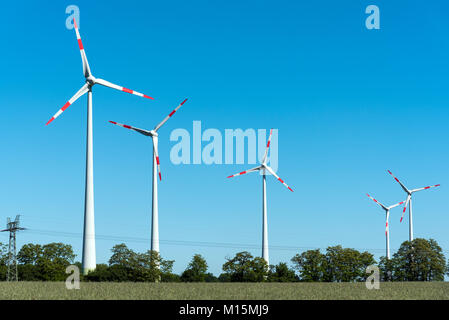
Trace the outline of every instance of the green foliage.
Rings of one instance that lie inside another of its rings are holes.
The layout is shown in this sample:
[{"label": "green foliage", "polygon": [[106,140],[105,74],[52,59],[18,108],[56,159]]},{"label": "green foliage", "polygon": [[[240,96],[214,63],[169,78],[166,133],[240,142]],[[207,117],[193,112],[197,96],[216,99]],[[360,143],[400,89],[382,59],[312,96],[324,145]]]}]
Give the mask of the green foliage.
[{"label": "green foliage", "polygon": [[206,260],[199,254],[195,254],[192,259],[187,268],[182,274],[180,279],[184,282],[205,282],[206,280],[208,266]]},{"label": "green foliage", "polygon": [[366,272],[367,267],[376,263],[372,254],[367,252],[360,252],[354,249],[347,248],[343,248],[340,246],[329,247],[326,249],[325,260],[325,268],[324,281],[329,282],[344,282],[365,281],[368,276]]},{"label": "green foliage", "polygon": [[266,262],[263,258],[258,257],[254,258],[250,253],[245,251],[237,253],[235,257],[231,259],[227,257],[227,261],[222,268],[226,275],[227,273],[226,280],[233,282],[260,282],[265,281],[268,275],[268,266]]},{"label": "green foliage", "polygon": [[205,282],[219,282],[219,278],[215,276],[211,273],[210,272],[206,274],[205,278]]},{"label": "green foliage", "polygon": [[299,280],[299,279],[296,275],[294,270],[290,269],[286,263],[279,263],[278,265],[274,266],[270,266],[270,270],[268,276],[268,281],[271,282],[295,282]]},{"label": "green foliage", "polygon": [[[254,257],[248,252],[239,252],[232,258],[227,258],[223,266],[223,272],[218,278],[207,272],[208,266],[206,260],[199,254],[194,255],[186,269],[181,275],[173,274],[174,260],[165,260],[155,251],[136,253],[124,244],[117,244],[111,249],[112,253],[108,264],[99,264],[96,269],[80,279],[93,282],[230,282],[358,282],[363,281],[370,275],[365,272],[367,267],[376,263],[372,254],[338,246],[328,247],[324,254],[317,250],[309,250],[295,255],[291,260],[298,275],[284,263],[269,267],[261,257]],[[382,281],[444,281],[445,272],[449,275],[449,267],[440,247],[435,240],[416,239],[412,242],[405,241],[389,261],[381,256],[379,263]],[[75,256],[71,246],[61,243],[51,243],[46,245],[32,244],[25,244],[18,253],[18,263],[19,281],[64,281],[68,275],[64,271],[68,265],[75,264],[81,269],[81,263],[74,262]],[[0,281],[4,281],[6,277],[7,246],[0,242]]]},{"label": "green foliage", "polygon": [[384,257],[382,257],[379,266],[382,271],[383,279],[386,280],[390,279],[394,281],[444,281],[444,275],[447,270],[445,257],[441,248],[435,240],[431,239],[429,240],[418,238],[411,241],[404,241],[398,251],[394,254],[392,259],[389,261]]},{"label": "green foliage", "polygon": [[8,249],[7,245],[0,242],[0,266],[5,266],[8,258]]},{"label": "green foliage", "polygon": [[299,271],[301,281],[310,282],[348,282],[363,281],[367,278],[366,269],[369,265],[376,264],[373,255],[367,252],[360,252],[354,249],[348,248],[343,248],[340,246],[328,247],[325,254],[321,254],[319,250],[310,250],[292,257],[292,261],[295,265],[295,269]]},{"label": "green foliage", "polygon": [[224,273],[220,274],[218,278],[217,278],[219,282],[231,282],[231,275],[228,273]]},{"label": "green foliage", "polygon": [[19,264],[18,266],[19,280],[26,281],[62,281],[66,279],[67,275],[65,272],[67,266],[71,265],[76,255],[74,254],[71,246],[61,243],[50,243],[42,246],[38,244],[25,244],[20,250],[17,255]]},{"label": "green foliage", "polygon": [[157,267],[162,263],[159,254],[155,251],[150,250],[145,253],[137,253],[128,248],[125,244],[120,244],[112,247],[112,255],[109,261],[110,266],[116,266],[116,271],[119,271],[119,274],[123,274],[126,270],[127,277],[126,281],[132,281],[136,282],[147,281],[155,282],[160,280],[161,276],[161,270]]},{"label": "green foliage", "polygon": [[97,269],[88,273],[83,280],[96,282],[103,281],[109,281],[122,282],[126,281],[133,282],[157,282],[161,281],[168,282],[176,282],[180,281],[178,275],[173,274],[172,270],[174,261],[162,259],[158,253],[150,250],[144,253],[137,253],[130,249],[124,244],[118,244],[111,248],[112,254],[109,260],[109,265],[97,265]]},{"label": "green foliage", "polygon": [[380,272],[380,280],[385,282],[386,281],[393,281],[393,277],[394,267],[393,261],[390,259],[388,259],[384,256],[382,256],[379,261],[378,268],[379,266]]},{"label": "green foliage", "polygon": [[0,281],[4,281],[6,280],[7,266],[6,268],[7,254],[8,256],[7,246],[4,244],[0,242]]},{"label": "green foliage", "polygon": [[30,243],[31,244],[27,244],[23,245],[17,255],[18,263],[28,265],[35,265],[41,256],[43,252],[43,250],[42,246],[38,244],[34,244]]},{"label": "green foliage", "polygon": [[161,259],[160,265],[161,273],[161,282],[181,282],[181,277],[178,275],[173,273],[172,269],[173,269],[174,260],[167,260]]},{"label": "green foliage", "polygon": [[291,260],[294,264],[294,268],[299,272],[299,276],[301,281],[310,282],[316,282],[323,281],[326,261],[324,256],[319,249],[316,250],[309,250],[304,252],[300,254],[295,255]]}]

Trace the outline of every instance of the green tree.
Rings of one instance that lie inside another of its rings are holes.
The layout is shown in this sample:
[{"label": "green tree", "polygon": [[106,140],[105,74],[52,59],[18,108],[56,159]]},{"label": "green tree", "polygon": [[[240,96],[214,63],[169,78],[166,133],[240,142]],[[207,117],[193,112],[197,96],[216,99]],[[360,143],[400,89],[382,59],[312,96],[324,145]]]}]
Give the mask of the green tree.
[{"label": "green tree", "polygon": [[67,266],[72,265],[76,255],[74,254],[71,246],[61,243],[50,243],[45,245],[33,244],[25,244],[19,251],[17,256],[19,265],[18,264],[19,279],[25,281],[61,281],[65,280],[67,276],[65,272]]},{"label": "green tree", "polygon": [[101,282],[111,282],[115,280],[108,265],[104,264],[97,264],[95,270],[91,271],[86,275],[83,278],[84,281]]},{"label": "green tree", "polygon": [[310,282],[319,282],[324,280],[324,271],[326,261],[325,256],[321,253],[319,249],[314,250],[309,250],[304,252],[300,254],[295,255],[291,260],[294,264],[294,268],[299,272],[299,277],[301,281]]},{"label": "green tree", "polygon": [[43,253],[43,249],[41,245],[39,244],[35,244],[29,243],[31,244],[26,244],[22,246],[17,255],[17,257],[18,263],[28,265],[36,265],[37,261],[41,257]]},{"label": "green tree", "polygon": [[238,252],[234,258],[227,258],[227,262],[221,267],[227,276],[223,276],[223,278],[226,278],[233,282],[258,282],[265,281],[268,275],[268,266],[266,262],[263,258],[258,257],[254,258],[250,253],[245,251],[245,252]]},{"label": "green tree", "polygon": [[8,258],[8,247],[7,245],[0,242],[0,265],[6,265],[6,262]]},{"label": "green tree", "polygon": [[218,278],[213,274],[209,272],[209,273],[206,274],[205,278],[205,282],[218,282],[220,281],[219,278]]},{"label": "green tree", "polygon": [[161,258],[161,263],[160,267],[161,273],[161,282],[180,282],[181,280],[179,275],[173,273],[173,265],[175,261],[173,260],[166,260]]},{"label": "green tree", "polygon": [[0,281],[5,281],[6,279],[6,275],[7,269],[6,264],[8,256],[8,250],[6,245],[0,242]]},{"label": "green tree", "polygon": [[270,266],[270,271],[268,277],[268,281],[273,282],[294,282],[298,281],[298,277],[296,275],[294,270],[290,269],[286,263],[278,263],[280,264],[274,266]]},{"label": "green tree", "polygon": [[391,262],[393,271],[393,280],[402,281],[444,281],[444,275],[447,269],[445,257],[442,251],[442,249],[435,240],[431,239],[429,240],[418,238],[411,241],[413,242],[407,241],[403,242],[397,252],[394,254]]},{"label": "green tree", "polygon": [[393,276],[395,267],[395,261],[391,259],[387,259],[385,256],[381,256],[379,262],[379,267],[380,271],[381,281],[392,281],[394,280]]},{"label": "green tree", "polygon": [[181,278],[182,282],[205,282],[206,280],[208,266],[206,260],[199,254],[195,254],[189,264],[186,270],[182,273]]},{"label": "green tree", "polygon": [[324,268],[324,281],[331,282],[344,282],[365,281],[369,275],[365,273],[367,267],[376,263],[372,254],[368,252],[360,252],[354,249],[348,248],[342,248],[340,245],[332,247],[328,247],[326,250]]},{"label": "green tree", "polygon": [[338,246],[328,247],[325,254],[322,254],[319,249],[306,251],[300,254],[295,255],[292,259],[295,268],[299,273],[300,281],[313,282],[346,282],[363,281],[369,276],[366,272],[366,268],[370,265],[375,264],[374,256],[368,252],[360,252],[357,250],[349,248],[343,248],[339,244]]},{"label": "green tree", "polygon": [[127,247],[123,242],[122,244],[118,244],[114,246],[111,250],[112,254],[109,260],[109,265],[115,265],[128,266],[130,265],[130,261],[134,258],[135,254],[132,250]]},{"label": "green tree", "polygon": [[173,260],[165,260],[161,258],[158,252],[150,250],[144,253],[137,253],[130,249],[123,243],[114,246],[112,249],[112,255],[109,261],[109,267],[115,281],[127,281],[140,282],[145,281],[149,282],[168,281],[177,281],[177,276],[172,273]]},{"label": "green tree", "polygon": [[132,281],[137,281],[160,282],[162,274],[161,265],[161,257],[157,251],[148,250],[146,253],[136,253],[133,257],[130,262],[130,266],[132,271]]},{"label": "green tree", "polygon": [[217,279],[220,282],[231,282],[231,275],[228,273],[221,273]]},{"label": "green tree", "polygon": [[42,246],[42,250],[35,263],[37,269],[40,276],[40,280],[51,281],[62,281],[66,279],[67,275],[65,272],[66,268],[73,263],[76,256],[73,252],[71,245],[67,245],[62,243],[50,243]]}]

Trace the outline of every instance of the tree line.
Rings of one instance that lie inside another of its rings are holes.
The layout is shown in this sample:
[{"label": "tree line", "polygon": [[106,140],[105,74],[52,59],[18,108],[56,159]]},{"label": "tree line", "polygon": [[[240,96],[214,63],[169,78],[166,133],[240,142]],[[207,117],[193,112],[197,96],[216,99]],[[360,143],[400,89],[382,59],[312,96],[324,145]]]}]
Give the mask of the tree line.
[{"label": "tree line", "polygon": [[[366,267],[373,265],[379,266],[381,281],[444,281],[445,274],[449,274],[449,266],[441,248],[435,240],[416,239],[411,242],[406,240],[388,261],[384,256],[377,262],[372,254],[366,251],[362,252],[349,248],[344,248],[340,245],[328,247],[323,253],[320,249],[304,251],[292,257],[290,265],[284,262],[268,266],[265,260],[260,257],[255,257],[246,251],[240,252],[233,257],[228,257],[222,267],[222,272],[218,277],[208,271],[208,265],[204,257],[199,254],[195,254],[186,268],[181,274],[174,274],[173,269],[174,260],[162,259],[156,251],[149,251],[142,253],[135,252],[124,244],[117,244],[111,249],[112,254],[107,264],[98,264],[95,270],[82,277],[82,281],[143,282],[306,282],[356,282],[365,281],[370,274],[366,273]],[[18,263],[18,276],[20,281],[64,281],[68,276],[65,272],[67,266],[76,265],[81,269],[81,263],[75,261],[75,255],[71,246],[63,243],[51,243],[43,245],[30,243],[23,245],[17,255]],[[6,279],[8,253],[6,245],[0,243],[0,282]]]}]

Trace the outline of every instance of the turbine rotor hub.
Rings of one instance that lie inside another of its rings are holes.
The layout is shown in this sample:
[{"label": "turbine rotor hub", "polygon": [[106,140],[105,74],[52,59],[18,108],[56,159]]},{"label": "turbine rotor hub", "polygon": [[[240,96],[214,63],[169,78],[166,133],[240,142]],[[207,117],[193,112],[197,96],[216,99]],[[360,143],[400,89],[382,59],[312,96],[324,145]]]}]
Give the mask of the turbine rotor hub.
[{"label": "turbine rotor hub", "polygon": [[94,78],[92,75],[86,78],[86,83],[87,83],[91,86],[93,86],[96,82],[95,76]]}]

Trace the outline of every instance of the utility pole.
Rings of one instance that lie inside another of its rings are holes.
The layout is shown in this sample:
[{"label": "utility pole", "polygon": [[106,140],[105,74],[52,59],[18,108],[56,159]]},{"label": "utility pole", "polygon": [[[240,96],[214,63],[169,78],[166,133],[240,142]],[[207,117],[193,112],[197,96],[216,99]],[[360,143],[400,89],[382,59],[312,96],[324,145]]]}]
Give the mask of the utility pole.
[{"label": "utility pole", "polygon": [[16,232],[18,231],[25,230],[25,228],[20,227],[19,224],[20,215],[17,215],[14,221],[7,217],[7,229],[0,230],[0,232],[10,232],[9,241],[9,245],[7,265],[7,270],[6,281],[18,281],[17,263],[16,248]]}]

